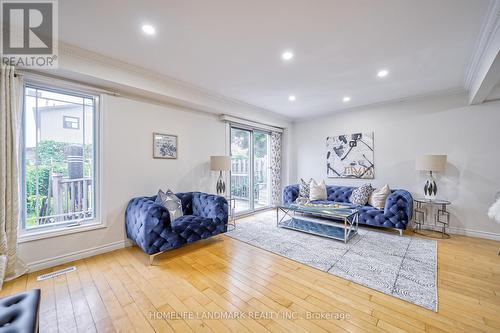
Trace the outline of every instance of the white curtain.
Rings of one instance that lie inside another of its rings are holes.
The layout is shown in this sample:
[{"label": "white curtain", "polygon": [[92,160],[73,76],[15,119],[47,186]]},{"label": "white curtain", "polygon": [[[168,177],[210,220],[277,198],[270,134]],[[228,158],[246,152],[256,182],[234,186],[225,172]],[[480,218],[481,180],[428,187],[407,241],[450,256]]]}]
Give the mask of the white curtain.
[{"label": "white curtain", "polygon": [[279,205],[281,202],[281,175],[282,153],[282,134],[279,132],[271,132],[271,154],[270,158],[271,174],[271,196],[273,205]]},{"label": "white curtain", "polygon": [[17,240],[18,226],[20,218],[20,206],[19,191],[20,187],[19,162],[19,153],[22,117],[22,80],[14,75],[14,67],[1,64],[0,73],[0,290],[4,281],[9,280],[24,274],[27,270],[26,265],[17,258]]}]

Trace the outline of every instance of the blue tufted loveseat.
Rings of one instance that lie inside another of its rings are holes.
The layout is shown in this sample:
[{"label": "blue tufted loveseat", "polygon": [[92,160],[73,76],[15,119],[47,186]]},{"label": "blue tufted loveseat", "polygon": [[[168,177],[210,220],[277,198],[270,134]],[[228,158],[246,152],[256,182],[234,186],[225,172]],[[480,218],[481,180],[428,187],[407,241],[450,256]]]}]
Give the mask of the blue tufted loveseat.
[{"label": "blue tufted loveseat", "polygon": [[[393,190],[387,199],[383,210],[368,205],[364,206],[356,206],[351,204],[349,198],[356,187],[339,186],[327,185],[327,200],[313,201],[315,203],[320,203],[324,204],[333,202],[345,204],[355,207],[359,210],[359,224],[362,224],[379,227],[393,228],[401,230],[405,230],[412,218],[413,204],[413,199],[410,193],[405,190]],[[283,195],[283,202],[285,206],[291,204],[298,198],[299,192],[299,185],[289,185],[284,188]]]},{"label": "blue tufted loveseat", "polygon": [[[210,237],[227,231],[228,215],[228,201],[223,197],[200,192],[176,193],[182,203],[183,215],[171,222],[168,210],[161,205],[155,203],[156,195],[151,197],[139,197],[131,199],[126,209],[125,216],[126,233],[129,239],[133,240],[146,254],[153,255]],[[153,257],[149,257],[151,262]]]}]

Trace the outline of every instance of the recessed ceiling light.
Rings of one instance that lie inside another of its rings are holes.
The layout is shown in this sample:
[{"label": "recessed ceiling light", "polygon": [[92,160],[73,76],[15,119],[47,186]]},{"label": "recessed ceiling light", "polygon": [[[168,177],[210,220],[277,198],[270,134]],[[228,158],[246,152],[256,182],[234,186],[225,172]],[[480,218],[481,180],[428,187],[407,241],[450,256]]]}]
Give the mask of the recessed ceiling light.
[{"label": "recessed ceiling light", "polygon": [[154,35],[155,33],[155,29],[152,25],[146,24],[145,23],[142,27],[142,30],[145,34],[150,35]]},{"label": "recessed ceiling light", "polygon": [[296,96],[292,95],[291,95],[288,97],[289,101],[295,101],[296,100]]},{"label": "recessed ceiling light", "polygon": [[346,97],[343,97],[343,102],[346,103],[350,101],[352,99],[348,96],[344,96]]},{"label": "recessed ceiling light", "polygon": [[387,70],[379,70],[377,74],[378,77],[386,77],[389,73],[389,71]]},{"label": "recessed ceiling light", "polygon": [[282,59],[286,61],[287,61],[291,60],[294,56],[294,54],[290,51],[286,51],[282,53]]}]

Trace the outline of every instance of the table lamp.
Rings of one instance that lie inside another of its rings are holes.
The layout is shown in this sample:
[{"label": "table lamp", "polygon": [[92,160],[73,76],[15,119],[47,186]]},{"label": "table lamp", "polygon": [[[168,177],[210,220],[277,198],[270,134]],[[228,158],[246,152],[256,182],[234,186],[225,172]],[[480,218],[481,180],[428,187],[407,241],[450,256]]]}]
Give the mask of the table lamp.
[{"label": "table lamp", "polygon": [[219,177],[216,186],[217,195],[224,195],[226,190],[226,187],[223,176],[223,171],[229,171],[231,167],[231,157],[229,156],[211,156],[210,161],[211,170],[215,171],[219,171]]},{"label": "table lamp", "polygon": [[425,171],[430,172],[424,186],[424,194],[426,198],[431,199],[435,199],[437,195],[437,190],[438,190],[436,182],[433,176],[433,172],[441,172],[445,170],[446,163],[447,159],[447,155],[423,155],[416,158],[416,170]]}]

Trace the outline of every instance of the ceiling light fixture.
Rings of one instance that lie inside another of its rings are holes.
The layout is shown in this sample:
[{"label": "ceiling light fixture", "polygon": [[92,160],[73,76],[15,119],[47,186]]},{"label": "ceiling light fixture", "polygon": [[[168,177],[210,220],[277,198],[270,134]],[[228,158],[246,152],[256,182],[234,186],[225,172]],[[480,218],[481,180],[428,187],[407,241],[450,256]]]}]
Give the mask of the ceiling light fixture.
[{"label": "ceiling light fixture", "polygon": [[291,95],[288,97],[289,101],[295,101],[296,100],[296,96],[292,95]]},{"label": "ceiling light fixture", "polygon": [[145,34],[150,35],[150,36],[155,34],[155,29],[152,25],[146,24],[145,23],[142,27],[142,30]]},{"label": "ceiling light fixture", "polygon": [[286,61],[287,61],[291,60],[294,56],[294,54],[290,51],[286,51],[282,53],[282,59]]},{"label": "ceiling light fixture", "polygon": [[343,102],[345,103],[350,102],[351,98],[349,96],[345,96],[344,98],[343,96]]},{"label": "ceiling light fixture", "polygon": [[389,71],[387,70],[379,70],[377,74],[378,77],[386,77],[389,73]]}]

